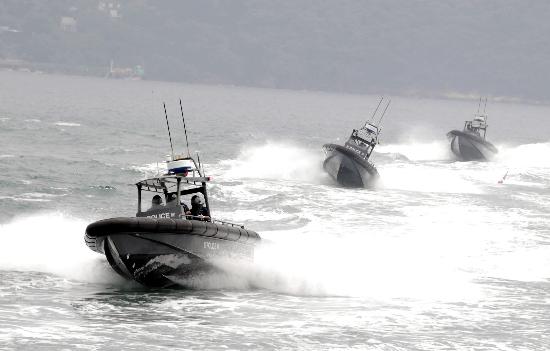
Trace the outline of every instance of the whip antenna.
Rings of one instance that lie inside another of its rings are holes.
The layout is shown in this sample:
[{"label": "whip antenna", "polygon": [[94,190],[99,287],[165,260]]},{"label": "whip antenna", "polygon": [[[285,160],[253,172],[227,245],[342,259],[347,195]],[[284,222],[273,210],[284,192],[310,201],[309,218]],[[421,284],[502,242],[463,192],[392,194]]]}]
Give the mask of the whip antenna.
[{"label": "whip antenna", "polygon": [[378,104],[378,105],[370,119],[367,121],[365,123],[363,127],[364,128],[365,128],[368,122],[372,120],[373,122],[374,120],[374,118],[384,98],[383,96],[382,96]]},{"label": "whip antenna", "polygon": [[480,112],[480,106],[482,98],[482,97],[479,98],[478,107],[477,114],[481,113]]},{"label": "whip antenna", "polygon": [[185,135],[187,148],[188,153],[188,157],[192,157],[190,155],[190,151],[188,142],[188,138],[187,134],[185,121],[183,111],[181,98],[179,99],[181,114],[183,122]]},{"label": "whip antenna", "polygon": [[163,102],[164,109],[167,126],[169,137],[171,149],[172,157],[172,161],[174,158],[174,154],[173,147],[170,130],[167,114],[165,103]]},{"label": "whip antenna", "polygon": [[199,174],[202,176],[204,176],[204,169],[201,163],[200,158],[199,152],[196,152],[197,158],[199,165]]},{"label": "whip antenna", "polygon": [[391,102],[391,100],[390,98],[379,120],[377,126],[380,126],[382,120],[385,115],[386,112]]}]

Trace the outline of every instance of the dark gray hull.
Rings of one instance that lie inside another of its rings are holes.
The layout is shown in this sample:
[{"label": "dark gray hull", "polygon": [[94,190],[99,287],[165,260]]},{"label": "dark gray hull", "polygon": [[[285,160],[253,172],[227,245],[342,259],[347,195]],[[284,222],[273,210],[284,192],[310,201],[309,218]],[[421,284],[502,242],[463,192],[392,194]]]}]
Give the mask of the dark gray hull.
[{"label": "dark gray hull", "polygon": [[351,150],[349,150],[342,146],[335,144],[325,144],[323,147],[327,156],[323,164],[324,170],[335,180],[341,185],[345,187],[373,187],[379,178],[379,174],[375,167],[370,163],[357,155]]},{"label": "dark gray hull", "polygon": [[193,220],[177,219],[158,219],[142,217],[138,218],[113,218],[92,223],[87,227],[85,238],[87,245],[93,250],[104,254],[114,270],[125,278],[132,279],[146,286],[155,287],[171,287],[179,285],[188,277],[220,269],[215,263],[224,260],[231,260],[243,264],[250,264],[254,256],[254,247],[260,240],[259,234],[241,228]]},{"label": "dark gray hull", "polygon": [[486,161],[491,160],[498,151],[494,145],[477,135],[457,130],[453,130],[447,134],[451,144],[451,150],[458,159],[462,161]]}]

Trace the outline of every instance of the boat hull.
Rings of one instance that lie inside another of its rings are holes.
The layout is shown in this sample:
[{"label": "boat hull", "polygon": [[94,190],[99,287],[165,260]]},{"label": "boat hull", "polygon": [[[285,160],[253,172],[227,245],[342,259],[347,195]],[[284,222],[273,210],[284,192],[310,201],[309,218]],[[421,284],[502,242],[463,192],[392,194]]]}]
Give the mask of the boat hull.
[{"label": "boat hull", "polygon": [[379,178],[379,174],[376,168],[370,163],[359,156],[354,152],[342,146],[335,144],[325,144],[323,148],[326,154],[326,158],[323,164],[324,169],[336,182],[345,187],[351,187],[355,188],[362,187],[373,187]]},{"label": "boat hull", "polygon": [[136,218],[116,218],[103,220],[90,224],[86,230],[85,240],[90,249],[104,254],[114,270],[123,277],[134,280],[146,286],[155,287],[174,287],[183,284],[188,277],[220,270],[219,262],[229,260],[242,264],[250,264],[254,256],[254,246],[261,240],[257,233],[241,228],[193,220],[177,219],[161,219],[138,217]]},{"label": "boat hull", "polygon": [[450,141],[451,150],[458,159],[462,161],[490,161],[498,151],[494,145],[477,135],[457,130],[454,130],[446,134]]}]

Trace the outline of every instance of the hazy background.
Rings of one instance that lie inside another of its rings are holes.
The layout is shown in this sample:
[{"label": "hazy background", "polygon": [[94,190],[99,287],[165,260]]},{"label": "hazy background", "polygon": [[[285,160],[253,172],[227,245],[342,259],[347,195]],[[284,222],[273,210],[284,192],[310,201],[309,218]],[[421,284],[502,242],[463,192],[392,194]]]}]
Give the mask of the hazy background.
[{"label": "hazy background", "polygon": [[287,1],[151,0],[100,1],[96,0],[0,0],[0,67],[105,76],[112,59],[117,67],[143,67],[145,79],[345,92],[410,94],[423,96],[482,95],[515,97],[527,100],[550,101],[550,2],[545,0],[470,0],[452,1],[430,0],[421,1],[401,0],[368,1],[350,0],[329,1],[297,0]]},{"label": "hazy background", "polygon": [[[96,1],[0,0],[0,349],[25,350],[89,349],[169,351],[180,348],[216,350],[239,349],[348,349],[378,351],[449,350],[549,350],[550,340],[550,94],[548,83],[550,1],[269,1]],[[103,218],[135,215],[137,181],[158,174],[170,149],[162,102],[166,102],[175,152],[184,153],[185,138],[178,99],[182,100],[192,153],[199,151],[208,176],[214,177],[208,189],[213,217],[239,223],[261,234],[263,244],[256,249],[254,268],[234,267],[228,276],[205,276],[192,283],[196,290],[170,291],[144,290],[120,281],[104,257],[86,248],[83,238],[87,224]],[[344,141],[351,129],[368,118],[385,92],[394,99],[382,126],[381,142],[372,158],[382,178],[377,190],[342,189],[322,169],[324,143]],[[489,140],[500,149],[493,162],[453,162],[445,133],[460,126],[476,111],[478,95],[489,96]],[[133,78],[143,69],[143,81],[105,78],[113,61],[119,77]],[[470,99],[443,99],[439,96],[462,96]],[[523,101],[498,101],[500,96]],[[537,100],[548,104],[524,104]]]}]

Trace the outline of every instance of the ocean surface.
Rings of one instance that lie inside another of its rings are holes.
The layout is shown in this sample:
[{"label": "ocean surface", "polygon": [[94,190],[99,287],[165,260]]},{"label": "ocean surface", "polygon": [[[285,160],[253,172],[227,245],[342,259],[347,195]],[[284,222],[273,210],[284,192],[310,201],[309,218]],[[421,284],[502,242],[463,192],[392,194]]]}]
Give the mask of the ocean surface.
[{"label": "ocean surface", "polygon": [[[322,144],[342,141],[371,115],[380,97],[375,96],[87,78],[0,71],[0,350],[17,350],[330,349],[391,350],[550,350],[550,106],[488,101],[488,139],[501,150],[494,162],[455,162],[451,156],[445,133],[461,128],[477,109],[477,98],[458,100],[395,97],[383,122],[382,138],[373,158],[382,179],[376,190],[339,188],[322,170]],[[192,153],[198,152],[208,174],[214,178],[209,191],[213,217],[242,223],[261,234],[264,243],[256,250],[254,267],[196,279],[186,290],[151,290],[117,277],[103,257],[87,248],[82,237],[88,223],[102,218],[136,215],[136,181],[157,173],[170,149],[162,104],[166,102],[176,152],[186,152],[178,100],[182,98]]]}]

